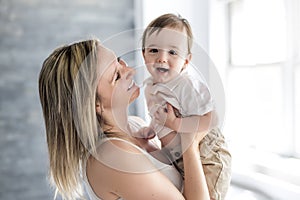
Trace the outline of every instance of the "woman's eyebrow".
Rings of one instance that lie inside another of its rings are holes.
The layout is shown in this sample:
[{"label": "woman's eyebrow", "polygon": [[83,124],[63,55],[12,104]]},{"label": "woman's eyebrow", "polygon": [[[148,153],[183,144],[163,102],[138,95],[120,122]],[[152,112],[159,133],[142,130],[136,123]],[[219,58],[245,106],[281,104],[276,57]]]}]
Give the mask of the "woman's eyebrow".
[{"label": "woman's eyebrow", "polygon": [[[116,64],[114,64],[114,69],[115,67],[114,71],[112,75],[111,82],[115,81],[114,80],[114,79],[116,72],[117,74],[118,68]],[[120,58],[121,57],[117,57],[118,63]],[[115,63],[115,62],[114,61],[114,63]]]}]

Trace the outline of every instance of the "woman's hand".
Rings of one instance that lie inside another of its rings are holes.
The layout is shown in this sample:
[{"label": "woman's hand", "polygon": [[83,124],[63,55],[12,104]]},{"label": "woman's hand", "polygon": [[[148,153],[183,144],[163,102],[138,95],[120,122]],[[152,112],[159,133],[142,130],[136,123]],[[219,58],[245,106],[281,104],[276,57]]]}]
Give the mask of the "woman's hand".
[{"label": "woman's hand", "polygon": [[156,136],[155,131],[150,127],[144,127],[140,128],[137,132],[133,132],[131,135],[134,137],[138,138],[147,139],[147,140],[152,139]]}]

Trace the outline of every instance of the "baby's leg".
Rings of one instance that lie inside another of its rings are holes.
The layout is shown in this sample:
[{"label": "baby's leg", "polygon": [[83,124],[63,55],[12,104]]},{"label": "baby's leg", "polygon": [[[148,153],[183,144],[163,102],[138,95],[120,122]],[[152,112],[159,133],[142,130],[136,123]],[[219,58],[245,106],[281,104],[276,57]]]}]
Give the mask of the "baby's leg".
[{"label": "baby's leg", "polygon": [[223,136],[218,129],[213,129],[201,142],[199,146],[200,150],[201,159],[209,191],[212,200],[224,200],[227,192],[230,185],[231,177],[231,156],[228,150]]}]

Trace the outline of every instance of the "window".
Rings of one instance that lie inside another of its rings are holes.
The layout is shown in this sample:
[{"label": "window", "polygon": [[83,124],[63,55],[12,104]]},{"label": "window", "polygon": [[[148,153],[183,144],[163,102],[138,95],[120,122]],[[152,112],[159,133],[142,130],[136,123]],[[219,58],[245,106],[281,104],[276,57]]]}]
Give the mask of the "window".
[{"label": "window", "polygon": [[286,54],[286,31],[285,8],[283,0],[241,0],[239,1],[235,1],[231,5],[231,54],[231,62],[235,65],[251,65],[275,63],[284,61]]},{"label": "window", "polygon": [[299,157],[300,153],[300,138],[296,133],[300,131],[300,127],[295,122],[300,120],[300,104],[295,102],[300,102],[300,89],[299,50],[300,44],[297,38],[299,31],[299,1],[269,0],[245,0],[241,1],[234,1],[229,4],[230,26],[230,66],[228,67],[227,88],[226,92],[227,100],[227,111],[226,130],[230,135],[231,143],[233,147],[238,149],[245,148],[266,152],[275,153],[279,155],[291,157]]},{"label": "window", "polygon": [[295,80],[295,92],[296,90],[295,101],[296,102],[295,105],[296,109],[295,118],[296,119],[295,121],[299,123],[296,123],[295,134],[295,139],[296,151],[297,155],[300,155],[300,122],[299,124],[300,118],[300,69],[299,56],[298,58],[298,62],[296,67]]}]

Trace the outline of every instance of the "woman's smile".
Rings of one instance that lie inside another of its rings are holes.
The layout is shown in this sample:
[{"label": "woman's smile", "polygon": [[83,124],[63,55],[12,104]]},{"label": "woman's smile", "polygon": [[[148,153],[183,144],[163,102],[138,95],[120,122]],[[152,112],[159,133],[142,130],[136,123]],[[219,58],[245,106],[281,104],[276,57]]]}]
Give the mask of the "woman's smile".
[{"label": "woman's smile", "polygon": [[134,80],[132,80],[127,90],[129,91],[135,84]]}]

